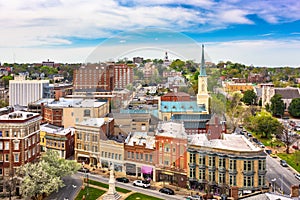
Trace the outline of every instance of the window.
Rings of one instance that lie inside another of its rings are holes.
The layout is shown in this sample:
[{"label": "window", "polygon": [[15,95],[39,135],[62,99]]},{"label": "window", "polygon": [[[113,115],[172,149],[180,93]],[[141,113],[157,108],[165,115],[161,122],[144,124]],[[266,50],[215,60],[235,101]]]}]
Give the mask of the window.
[{"label": "window", "polygon": [[122,158],[122,155],[120,153],[119,155],[119,160],[123,159]]},{"label": "window", "polygon": [[107,156],[107,152],[105,152],[105,159]]},{"label": "window", "polygon": [[140,153],[140,159],[143,160],[143,153]]},{"label": "window", "polygon": [[19,140],[18,142],[14,142],[14,150],[19,150]]},{"label": "window", "polygon": [[205,166],[205,161],[206,163],[205,156],[206,155],[200,155],[199,158],[199,165]]},{"label": "window", "polygon": [[208,181],[211,182],[215,182],[215,172],[213,171],[209,171],[208,176]]},{"label": "window", "polygon": [[210,167],[214,167],[215,165],[215,157],[213,156],[209,156],[209,165]]},{"label": "window", "polygon": [[5,131],[5,137],[9,137],[9,131]]},{"label": "window", "polygon": [[166,143],[164,146],[165,152],[169,152],[170,150],[170,144]]},{"label": "window", "polygon": [[253,176],[244,176],[244,187],[253,187]]},{"label": "window", "polygon": [[61,145],[63,149],[65,145],[63,141],[61,144]]},{"label": "window", "polygon": [[5,150],[9,150],[9,142],[7,140],[5,143]]},{"label": "window", "polygon": [[152,155],[150,153],[149,157],[149,161],[152,162]]},{"label": "window", "polygon": [[87,133],[85,135],[85,141],[90,141],[90,135],[91,134]]},{"label": "window", "polygon": [[258,160],[258,170],[266,170],[266,160]]},{"label": "window", "polygon": [[258,186],[264,186],[265,184],[265,176],[263,175],[259,175],[258,178]]},{"label": "window", "polygon": [[109,151],[108,156],[109,159],[111,157],[111,153]]},{"label": "window", "polygon": [[196,158],[196,154],[194,153],[190,153],[190,163],[195,163]]},{"label": "window", "polygon": [[168,166],[169,165],[169,161],[167,160],[165,160],[164,163],[165,166]]},{"label": "window", "polygon": [[229,170],[236,170],[236,160],[230,159],[229,162]]},{"label": "window", "polygon": [[229,185],[232,186],[236,186],[236,175],[229,175]]},{"label": "window", "polygon": [[244,163],[244,171],[253,171],[253,161],[247,160],[245,160]]},{"label": "window", "polygon": [[136,156],[137,161],[139,158],[139,153],[137,151]]},{"label": "window", "polygon": [[134,159],[134,152],[131,153],[131,158]]},{"label": "window", "polygon": [[219,157],[219,168],[225,168],[225,160],[226,162],[225,158],[223,158]]},{"label": "window", "polygon": [[131,157],[131,152],[127,152],[127,158],[130,159]]},{"label": "window", "polygon": [[145,154],[145,161],[148,161],[148,154]]},{"label": "window", "polygon": [[19,162],[19,154],[14,154],[14,162]]},{"label": "window", "polygon": [[0,175],[3,175],[3,170],[4,169],[0,168]]},{"label": "window", "polygon": [[77,133],[77,139],[80,139],[81,141],[82,137],[82,133]]},{"label": "window", "polygon": [[205,180],[205,169],[201,169],[200,171],[199,169],[199,179],[201,180]]},{"label": "window", "polygon": [[219,184],[224,184],[225,182],[225,174],[223,173],[219,173],[218,178],[219,176],[219,182],[218,180]]},{"label": "window", "polygon": [[9,154],[5,154],[5,162],[9,162]]},{"label": "window", "polygon": [[190,176],[188,177],[193,178],[197,177],[196,176],[196,172],[195,168],[190,168]]},{"label": "window", "polygon": [[112,153],[112,159],[114,159],[114,153]]},{"label": "window", "polygon": [[0,150],[4,149],[3,148],[3,142],[1,140],[0,145]]},{"label": "window", "polygon": [[77,143],[77,149],[82,149],[82,145],[79,143]]},{"label": "window", "polygon": [[89,109],[85,109],[84,112],[84,117],[90,117],[91,114]]}]

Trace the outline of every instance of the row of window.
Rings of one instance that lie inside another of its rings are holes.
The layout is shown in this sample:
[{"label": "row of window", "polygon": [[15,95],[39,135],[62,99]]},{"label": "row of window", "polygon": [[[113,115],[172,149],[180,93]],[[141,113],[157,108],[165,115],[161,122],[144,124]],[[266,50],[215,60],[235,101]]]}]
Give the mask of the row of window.
[{"label": "row of window", "polygon": [[[244,160],[243,163],[244,163],[243,167],[244,171],[254,171],[254,160]],[[216,157],[214,156],[208,156],[208,162],[208,167],[216,167]],[[266,160],[258,160],[258,170],[266,170]],[[219,168],[224,167],[225,169],[226,165],[226,158],[218,157],[218,166]],[[229,170],[236,170],[236,164],[237,160],[233,159],[228,159],[229,161]],[[206,165],[206,158],[207,156],[203,155],[204,156],[199,155],[199,165]],[[196,164],[196,154],[194,153],[190,153],[190,158],[189,160],[191,164]]]},{"label": "row of window", "polygon": [[65,148],[65,142],[61,142],[49,140],[46,141],[46,146],[52,147]]},{"label": "row of window", "polygon": [[151,163],[153,162],[153,158],[152,154],[147,154],[136,152],[132,152],[128,151],[127,154],[127,159],[130,159],[140,161],[151,162]]},{"label": "row of window", "polygon": [[109,152],[101,151],[101,157],[104,158],[108,158],[118,160],[122,160],[122,154],[113,153]]},{"label": "row of window", "polygon": [[[30,150],[24,152],[24,154],[25,158],[24,156],[25,162],[28,158],[29,159],[37,153],[39,153],[39,148],[35,147],[31,149],[28,149]],[[11,162],[9,158],[9,154],[0,154],[0,162]],[[20,153],[13,153],[13,162],[18,163],[20,160]]]},{"label": "row of window", "polygon": [[[216,180],[216,172],[214,171],[208,171],[208,177],[207,181],[210,182],[216,182],[219,184],[225,184],[226,182],[226,175],[227,174],[218,172],[218,180]],[[254,185],[254,176],[244,176],[243,179],[243,186],[246,187],[253,187]],[[237,186],[237,175],[233,175],[229,174],[228,179],[229,177],[229,185],[232,186]],[[258,178],[258,186],[264,186],[265,184],[265,176],[263,175],[259,175]],[[203,170],[199,170],[199,180],[206,180],[206,172],[204,168]],[[189,177],[192,178],[196,178],[196,169],[194,168],[190,168],[190,172]]]},{"label": "row of window", "polygon": [[[36,140],[35,142],[35,137],[32,137],[32,140],[31,138],[25,139],[24,148],[25,150],[28,146],[29,147],[34,144],[35,144]],[[10,141],[6,141],[3,143],[1,140],[0,143],[0,150],[10,150]],[[20,150],[20,140],[15,140],[17,141],[13,141],[13,150]],[[4,146],[2,145],[4,144]]]}]

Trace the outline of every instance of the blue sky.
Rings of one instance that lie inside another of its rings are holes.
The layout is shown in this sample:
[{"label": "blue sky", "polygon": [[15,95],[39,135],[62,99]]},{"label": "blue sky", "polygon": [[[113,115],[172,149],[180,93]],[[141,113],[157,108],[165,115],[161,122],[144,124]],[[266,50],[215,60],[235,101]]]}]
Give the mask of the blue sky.
[{"label": "blue sky", "polygon": [[0,62],[40,62],[47,59],[57,62],[75,62],[98,61],[115,60],[125,57],[139,56],[163,58],[165,50],[170,52],[170,59],[180,58],[199,61],[201,53],[200,44],[205,44],[207,59],[216,63],[220,61],[229,61],[242,63],[247,65],[276,67],[281,66],[300,67],[300,1],[296,0],[154,0],[150,1],[138,0],[107,0],[103,1],[97,0],[84,1],[80,0],[30,0],[26,1],[16,0],[0,0],[0,23],[1,27],[0,48]]}]

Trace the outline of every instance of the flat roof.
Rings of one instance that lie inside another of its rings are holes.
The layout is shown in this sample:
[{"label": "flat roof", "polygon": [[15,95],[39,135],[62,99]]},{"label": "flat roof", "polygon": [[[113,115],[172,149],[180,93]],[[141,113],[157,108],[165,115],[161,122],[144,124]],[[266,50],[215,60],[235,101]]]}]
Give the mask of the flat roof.
[{"label": "flat roof", "polygon": [[8,114],[5,114],[0,116],[0,120],[13,120],[11,121],[18,120],[25,120],[33,117],[34,116],[40,116],[38,115],[40,114],[31,112],[19,111],[15,111]]},{"label": "flat roof", "polygon": [[110,122],[114,119],[112,118],[87,118],[89,119],[85,119],[81,122],[75,124],[77,125],[81,125],[90,126],[99,127],[105,124],[105,122]]},{"label": "flat roof", "polygon": [[50,124],[44,124],[40,126],[40,130],[48,133],[51,133],[59,135],[65,135],[69,133],[71,131],[73,134],[74,132],[74,128],[65,128],[65,129],[62,127],[57,126]]},{"label": "flat roof", "polygon": [[206,134],[198,134],[196,135],[189,135],[188,138],[189,144],[191,145],[221,149],[234,151],[243,152],[249,152],[253,151],[253,152],[261,150],[262,149],[252,144],[246,137],[242,135],[224,134],[223,135],[223,139],[216,139],[208,140]]},{"label": "flat roof", "polygon": [[154,149],[155,147],[155,136],[150,136],[146,133],[148,132],[130,132],[128,136],[125,141],[125,144],[130,146],[134,146],[134,141],[136,145],[140,145],[141,146],[145,144],[145,147],[149,149]]}]

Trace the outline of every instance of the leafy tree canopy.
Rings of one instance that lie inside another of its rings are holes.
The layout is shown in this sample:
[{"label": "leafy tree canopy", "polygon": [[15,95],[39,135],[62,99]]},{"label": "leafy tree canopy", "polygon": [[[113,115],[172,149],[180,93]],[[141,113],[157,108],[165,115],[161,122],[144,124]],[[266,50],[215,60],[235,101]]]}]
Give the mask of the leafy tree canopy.
[{"label": "leafy tree canopy", "polygon": [[293,116],[294,117],[300,117],[300,98],[297,98],[293,99],[288,108],[289,114]]},{"label": "leafy tree canopy", "polygon": [[248,90],[246,91],[245,91],[242,99],[241,100],[247,105],[254,105],[256,103],[257,97],[256,92],[255,94],[254,90]]},{"label": "leafy tree canopy", "polygon": [[271,104],[270,109],[271,113],[275,116],[280,115],[281,117],[284,113],[285,107],[284,103],[282,99],[282,96],[279,94],[275,94],[271,99]]},{"label": "leafy tree canopy", "polygon": [[21,185],[21,189],[23,197],[32,197],[36,199],[41,195],[45,194],[47,195],[55,191],[64,186],[63,182],[62,177],[73,174],[82,166],[80,164],[72,160],[66,160],[59,157],[58,152],[54,151],[47,151],[42,157],[41,161],[36,163],[28,163],[18,169],[17,174],[22,178]]}]

